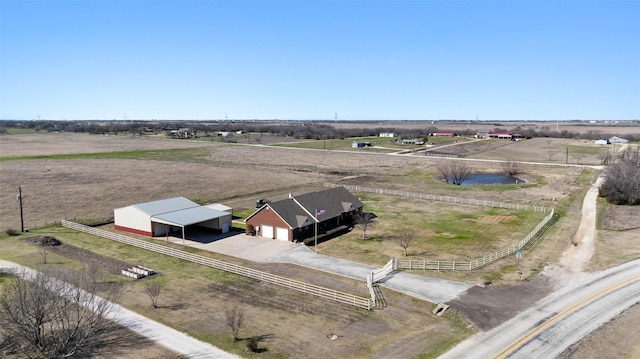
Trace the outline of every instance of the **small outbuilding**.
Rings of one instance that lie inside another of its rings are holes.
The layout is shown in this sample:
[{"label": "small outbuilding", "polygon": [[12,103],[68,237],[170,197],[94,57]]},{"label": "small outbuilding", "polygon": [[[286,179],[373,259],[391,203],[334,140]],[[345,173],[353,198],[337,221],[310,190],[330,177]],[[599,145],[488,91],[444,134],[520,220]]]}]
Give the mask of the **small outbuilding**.
[{"label": "small outbuilding", "polygon": [[300,241],[313,236],[317,233],[322,233],[343,226],[348,226],[352,224],[355,217],[362,212],[363,204],[342,186],[321,191],[304,194],[297,196],[290,194],[288,199],[267,203],[247,218],[245,223],[255,228],[255,234],[262,237],[290,241]]},{"label": "small outbuilding", "polygon": [[152,237],[161,236],[167,236],[171,233],[179,233],[184,240],[187,231],[198,228],[199,232],[203,230],[213,233],[228,233],[231,227],[232,215],[229,207],[218,204],[202,206],[183,197],[165,199],[142,203],[114,209],[114,221],[116,229],[128,232]]},{"label": "small outbuilding", "polygon": [[630,142],[626,139],[617,136],[613,136],[609,138],[609,143],[627,143]]}]

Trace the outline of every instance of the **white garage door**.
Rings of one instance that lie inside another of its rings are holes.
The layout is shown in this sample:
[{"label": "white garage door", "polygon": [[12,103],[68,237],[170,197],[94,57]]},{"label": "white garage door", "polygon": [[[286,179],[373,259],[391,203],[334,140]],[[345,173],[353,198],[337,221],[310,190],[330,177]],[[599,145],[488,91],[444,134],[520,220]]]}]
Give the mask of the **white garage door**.
[{"label": "white garage door", "polygon": [[262,230],[261,235],[262,237],[273,238],[273,226],[270,226],[262,225]]},{"label": "white garage door", "polygon": [[288,229],[276,227],[276,239],[289,241],[289,239],[288,237],[289,233]]}]

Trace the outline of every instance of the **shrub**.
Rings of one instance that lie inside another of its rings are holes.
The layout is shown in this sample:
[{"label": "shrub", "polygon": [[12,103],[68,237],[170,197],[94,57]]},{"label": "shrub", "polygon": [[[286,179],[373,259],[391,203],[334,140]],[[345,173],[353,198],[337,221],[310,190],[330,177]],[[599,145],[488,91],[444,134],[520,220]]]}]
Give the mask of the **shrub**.
[{"label": "shrub", "polygon": [[57,239],[55,237],[49,236],[40,236],[38,244],[41,246],[57,246],[61,244],[61,242]]},{"label": "shrub", "polygon": [[17,234],[18,232],[18,231],[12,228],[7,228],[9,229],[6,229],[5,233],[8,235],[12,236]]},{"label": "shrub", "polygon": [[254,353],[258,351],[258,340],[254,337],[250,337],[252,338],[249,338],[246,344],[247,352],[252,352]]}]

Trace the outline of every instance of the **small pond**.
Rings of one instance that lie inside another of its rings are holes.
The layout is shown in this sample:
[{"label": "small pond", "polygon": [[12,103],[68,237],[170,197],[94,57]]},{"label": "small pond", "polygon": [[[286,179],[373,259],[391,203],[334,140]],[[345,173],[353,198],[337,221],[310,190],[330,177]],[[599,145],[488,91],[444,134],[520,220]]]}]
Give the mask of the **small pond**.
[{"label": "small pond", "polygon": [[521,184],[527,182],[523,180],[503,174],[472,174],[460,185],[463,186],[479,185],[498,184]]}]

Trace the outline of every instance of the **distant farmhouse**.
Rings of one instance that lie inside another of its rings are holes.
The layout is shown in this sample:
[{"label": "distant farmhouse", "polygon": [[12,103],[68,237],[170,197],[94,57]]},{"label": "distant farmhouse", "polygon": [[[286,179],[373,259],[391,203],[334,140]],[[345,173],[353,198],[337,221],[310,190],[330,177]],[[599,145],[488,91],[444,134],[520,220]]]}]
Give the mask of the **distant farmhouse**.
[{"label": "distant farmhouse", "polygon": [[512,139],[513,135],[509,132],[488,132],[487,135],[488,138],[501,139]]},{"label": "distant farmhouse", "polygon": [[252,226],[255,230],[255,235],[268,238],[289,241],[299,241],[314,236],[316,230],[315,225],[318,220],[317,229],[319,234],[338,227],[351,225],[355,217],[362,212],[363,204],[347,190],[343,186],[296,196],[290,194],[288,199],[267,203],[246,219],[247,226]]},{"label": "distant farmhouse", "polygon": [[207,231],[213,233],[226,233],[230,231],[232,218],[231,208],[220,204],[201,206],[183,197],[165,199],[131,205],[125,207],[114,209],[114,221],[116,229],[128,232],[151,237],[160,236],[167,236],[173,232],[178,234],[184,239],[188,231]]}]

